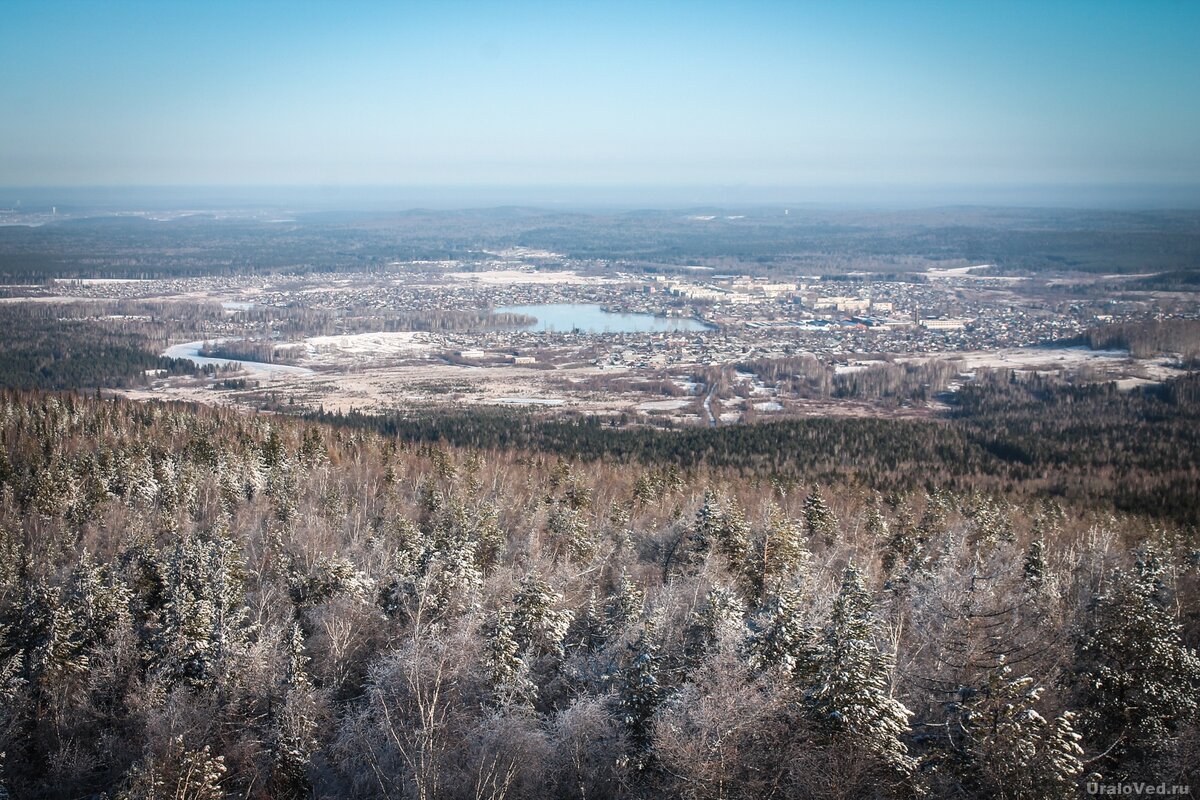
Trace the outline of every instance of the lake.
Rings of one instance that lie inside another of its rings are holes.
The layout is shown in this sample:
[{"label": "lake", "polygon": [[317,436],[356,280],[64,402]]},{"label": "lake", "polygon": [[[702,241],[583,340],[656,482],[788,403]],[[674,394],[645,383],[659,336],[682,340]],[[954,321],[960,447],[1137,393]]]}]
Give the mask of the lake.
[{"label": "lake", "polygon": [[536,318],[537,322],[522,330],[569,332],[577,329],[589,333],[615,333],[693,331],[708,330],[711,326],[697,319],[674,317],[666,317],[642,313],[618,313],[606,311],[597,304],[557,304],[516,305],[497,308],[495,313],[508,313],[528,315]]}]

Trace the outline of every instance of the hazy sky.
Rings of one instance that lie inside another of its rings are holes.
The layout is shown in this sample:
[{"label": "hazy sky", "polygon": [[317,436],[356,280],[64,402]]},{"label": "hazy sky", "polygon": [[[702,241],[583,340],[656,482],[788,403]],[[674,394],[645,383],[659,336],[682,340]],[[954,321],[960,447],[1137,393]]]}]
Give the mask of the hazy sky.
[{"label": "hazy sky", "polygon": [[6,0],[0,26],[0,186],[213,184],[726,185],[753,187],[964,184],[1200,184],[1200,1],[1124,2],[758,2],[495,2],[356,3]]}]

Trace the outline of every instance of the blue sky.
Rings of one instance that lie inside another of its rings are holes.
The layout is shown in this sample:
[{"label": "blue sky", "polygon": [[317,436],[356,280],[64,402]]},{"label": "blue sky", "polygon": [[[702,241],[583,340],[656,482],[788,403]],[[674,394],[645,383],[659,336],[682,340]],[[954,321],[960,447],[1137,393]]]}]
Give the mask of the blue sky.
[{"label": "blue sky", "polygon": [[1200,184],[1200,2],[1178,1],[785,3],[457,2],[420,3],[70,2],[7,0],[0,38],[0,186],[71,185],[420,185],[845,187],[849,186]]}]

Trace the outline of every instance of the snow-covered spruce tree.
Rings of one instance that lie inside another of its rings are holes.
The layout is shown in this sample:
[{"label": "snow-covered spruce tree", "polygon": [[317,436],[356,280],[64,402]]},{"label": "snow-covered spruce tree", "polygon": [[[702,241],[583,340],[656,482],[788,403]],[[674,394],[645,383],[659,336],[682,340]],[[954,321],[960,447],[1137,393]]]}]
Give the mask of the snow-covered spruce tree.
[{"label": "snow-covered spruce tree", "polygon": [[271,796],[285,800],[298,800],[312,795],[312,784],[308,774],[309,760],[318,746],[315,736],[317,724],[313,714],[312,685],[307,672],[308,659],[304,653],[304,636],[299,624],[294,623],[285,638],[286,662],[282,685],[282,702],[273,712],[271,750]]},{"label": "snow-covered spruce tree", "polygon": [[971,522],[971,538],[978,548],[985,548],[1002,541],[1011,542],[1015,540],[1012,522],[1012,510],[1006,503],[1002,503],[992,496],[980,496],[968,511],[968,516]]},{"label": "snow-covered spruce tree", "polygon": [[289,577],[289,592],[297,608],[305,608],[317,605],[337,596],[347,596],[363,600],[375,593],[375,583],[348,559],[342,556],[320,558],[306,575],[293,568]]},{"label": "snow-covered spruce tree", "polygon": [[97,565],[90,555],[85,551],[69,578],[63,594],[63,605],[81,632],[81,645],[85,652],[104,646],[108,638],[117,627],[128,624],[130,616],[129,606],[132,595],[130,588],[109,567]]},{"label": "snow-covered spruce tree", "polygon": [[298,466],[284,454],[269,462],[265,491],[272,500],[276,519],[285,524],[294,522],[299,511],[299,483]]},{"label": "snow-covered spruce tree", "polygon": [[1184,645],[1179,621],[1172,615],[1169,587],[1164,583],[1165,571],[1155,550],[1143,549],[1132,570],[1114,571],[1105,590],[1094,599],[1088,627],[1078,646],[1074,680],[1082,730],[1091,749],[1107,754],[1101,761],[1105,775],[1134,775],[1139,767],[1172,750],[1176,733],[1197,714],[1200,695],[1200,656]]},{"label": "snow-covered spruce tree", "polygon": [[747,660],[753,670],[760,672],[776,669],[803,684],[814,678],[817,663],[817,655],[814,630],[806,624],[800,614],[800,594],[793,589],[781,589],[748,621],[749,631],[746,643]]},{"label": "snow-covered spruce tree", "polygon": [[1029,592],[1037,592],[1043,587],[1046,577],[1045,542],[1041,536],[1035,536],[1031,541],[1023,563],[1023,573],[1025,585]]},{"label": "snow-covered spruce tree", "polygon": [[506,542],[503,531],[499,527],[496,509],[487,503],[469,505],[455,493],[443,498],[433,513],[428,539],[432,548],[441,552],[459,551],[463,553],[469,552],[477,568],[485,575],[493,567],[503,551]]},{"label": "snow-covered spruce tree", "polygon": [[947,740],[954,743],[957,789],[972,795],[1014,800],[1025,798],[1065,799],[1077,796],[1079,778],[1083,772],[1081,737],[1074,729],[1074,714],[1067,710],[1048,721],[1038,710],[1043,689],[1030,676],[1014,677],[1011,668],[1003,664],[988,675],[988,681],[979,689],[961,689],[953,726],[948,732]]},{"label": "snow-covered spruce tree", "polygon": [[533,573],[523,581],[513,599],[515,609],[512,618],[515,639],[521,651],[528,651],[533,658],[549,657],[555,660],[562,659],[564,652],[564,643],[573,615],[569,609],[555,609],[562,599],[560,595],[553,591],[547,582]]},{"label": "snow-covered spruce tree", "polygon": [[59,589],[49,587],[38,581],[27,586],[18,623],[9,634],[25,656],[21,679],[34,689],[34,697],[39,707],[38,714],[49,716],[48,708],[62,709],[68,706],[67,699],[85,682],[90,666],[88,647],[94,632],[85,627],[86,620]]},{"label": "snow-covered spruce tree", "polygon": [[716,528],[712,534],[713,549],[724,558],[725,564],[731,575],[743,576],[749,565],[751,549],[750,538],[750,527],[746,520],[744,511],[737,499],[731,498],[724,503]]},{"label": "snow-covered spruce tree", "polygon": [[511,613],[504,609],[498,609],[493,619],[485,626],[484,633],[485,643],[483,651],[484,667],[497,703],[501,706],[530,704],[536,699],[537,689],[534,683],[530,680],[528,667],[521,655],[522,649],[517,641]]},{"label": "snow-covered spruce tree", "polygon": [[643,752],[651,743],[651,728],[654,715],[666,695],[661,682],[662,658],[653,639],[653,627],[648,623],[639,634],[638,638],[629,645],[630,656],[628,664],[621,673],[618,698],[622,720],[628,729],[631,741]]},{"label": "snow-covered spruce tree", "polygon": [[590,531],[583,513],[564,503],[556,503],[548,515],[547,530],[555,547],[556,556],[560,547],[570,559],[579,562],[586,562],[594,556],[598,549],[598,543]]},{"label": "snow-covered spruce tree", "polygon": [[713,489],[707,489],[692,525],[683,534],[671,559],[672,564],[685,572],[691,572],[712,551],[724,514],[723,501]]},{"label": "snow-covered spruce tree", "polygon": [[807,698],[810,709],[817,721],[827,727],[834,739],[857,747],[870,754],[898,778],[906,778],[914,772],[916,763],[902,739],[909,731],[910,710],[892,696],[889,681],[892,667],[891,660],[875,643],[875,624],[870,597],[856,568],[851,563],[844,571],[841,587],[817,652],[817,676]]},{"label": "snow-covered spruce tree", "polygon": [[222,537],[192,536],[177,542],[162,570],[165,603],[157,639],[157,671],[170,684],[181,682],[194,688],[212,689],[226,679],[236,676],[235,668],[246,647],[253,627],[244,600],[244,564],[233,541]]},{"label": "snow-covered spruce tree", "polygon": [[435,618],[447,618],[477,605],[479,601],[479,593],[483,583],[483,574],[477,564],[476,549],[471,542],[463,542],[444,550],[431,550],[424,554],[419,570],[419,577],[413,588],[418,603]]},{"label": "snow-covered spruce tree", "polygon": [[406,520],[400,520],[388,541],[395,543],[387,578],[380,583],[379,602],[388,616],[398,619],[446,619],[477,604],[484,576],[479,564],[477,543],[458,526],[443,528],[435,525],[436,531],[426,534]]},{"label": "snow-covered spruce tree", "polygon": [[837,536],[839,527],[837,518],[827,504],[819,488],[815,486],[804,501],[802,512],[805,520],[807,532],[812,540],[823,542],[827,546],[832,545]]},{"label": "snow-covered spruce tree", "polygon": [[887,536],[877,540],[882,545],[881,564],[885,575],[893,586],[898,587],[906,583],[907,577],[904,573],[906,567],[917,560],[918,553],[922,546],[921,539],[909,508],[903,506],[899,509],[896,524]]},{"label": "snow-covered spruce tree", "polygon": [[877,545],[887,542],[890,537],[889,525],[881,509],[881,500],[876,496],[869,505],[866,511],[865,528],[872,541]]},{"label": "snow-covered spruce tree", "polygon": [[742,622],[745,612],[745,608],[738,594],[724,587],[716,587],[708,592],[700,608],[690,615],[685,640],[685,657],[693,666],[721,641],[738,634],[743,626]]},{"label": "snow-covered spruce tree", "polygon": [[927,494],[924,511],[916,527],[918,541],[923,548],[946,532],[948,518],[955,505],[954,497],[948,492],[940,489]]},{"label": "snow-covered spruce tree", "polygon": [[605,605],[605,626],[604,637],[610,639],[619,637],[625,630],[632,627],[633,623],[641,619],[645,610],[645,592],[623,572],[614,591],[610,594]]},{"label": "snow-covered spruce tree", "polygon": [[473,516],[472,529],[476,544],[476,560],[481,570],[487,575],[500,562],[508,543],[506,534],[499,521],[499,510],[490,502],[479,501],[473,504]]}]

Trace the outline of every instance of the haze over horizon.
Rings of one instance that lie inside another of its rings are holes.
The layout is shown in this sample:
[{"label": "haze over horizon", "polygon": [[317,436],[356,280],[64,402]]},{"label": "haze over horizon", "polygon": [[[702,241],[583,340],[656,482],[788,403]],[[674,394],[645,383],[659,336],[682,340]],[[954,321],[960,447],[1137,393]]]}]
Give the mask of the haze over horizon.
[{"label": "haze over horizon", "polygon": [[1195,3],[1016,3],[998,7],[937,3],[854,3],[853,8],[784,3],[611,4],[567,9],[552,3],[312,4],[18,2],[9,3],[0,38],[0,105],[0,203],[21,198],[11,187],[197,187],[196,195],[266,196],[247,187],[292,188],[297,198],[374,198],[415,205],[532,203],[695,204],[729,202],[937,203],[975,202],[1167,206],[1200,206],[1200,50],[1194,47],[1200,11]]}]

